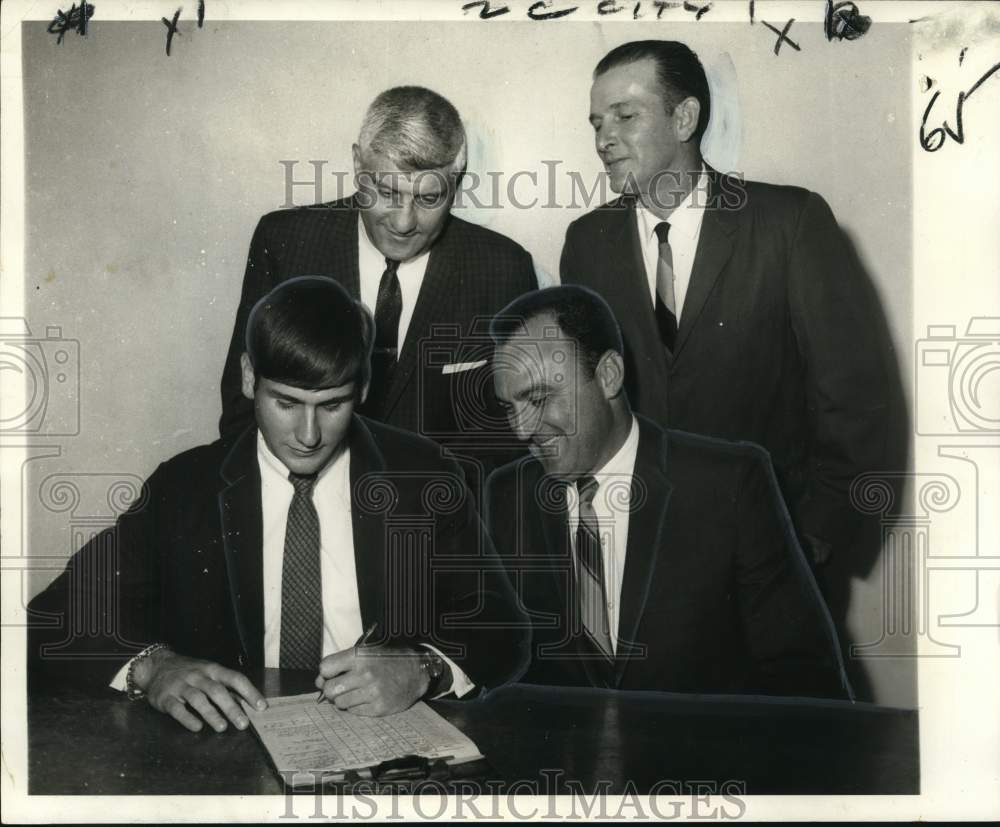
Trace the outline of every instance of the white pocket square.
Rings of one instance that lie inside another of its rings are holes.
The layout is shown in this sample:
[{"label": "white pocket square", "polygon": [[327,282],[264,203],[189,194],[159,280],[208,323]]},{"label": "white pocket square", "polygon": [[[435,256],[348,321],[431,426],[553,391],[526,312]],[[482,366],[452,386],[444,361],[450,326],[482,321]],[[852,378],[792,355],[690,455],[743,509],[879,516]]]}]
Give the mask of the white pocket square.
[{"label": "white pocket square", "polygon": [[487,364],[487,360],[483,359],[475,362],[466,362],[447,364],[442,367],[442,374],[450,374],[462,372],[482,367]]}]

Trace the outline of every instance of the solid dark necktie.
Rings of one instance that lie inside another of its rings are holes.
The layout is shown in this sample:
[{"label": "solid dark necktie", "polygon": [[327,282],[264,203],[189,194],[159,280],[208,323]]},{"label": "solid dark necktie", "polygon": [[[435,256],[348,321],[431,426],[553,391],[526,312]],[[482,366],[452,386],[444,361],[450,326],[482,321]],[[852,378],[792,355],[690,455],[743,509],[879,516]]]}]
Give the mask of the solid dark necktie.
[{"label": "solid dark necktie", "polygon": [[318,515],[312,499],[312,493],[317,480],[315,475],[306,476],[290,473],[289,480],[295,489],[288,511],[285,536],[281,593],[280,668],[316,670],[322,655],[323,620],[320,551],[320,529]]},{"label": "solid dark necktie", "polygon": [[375,328],[375,339],[372,357],[371,379],[368,398],[362,408],[364,414],[377,418],[382,418],[385,396],[398,358],[398,331],[402,308],[402,295],[398,277],[399,261],[385,258],[386,268],[381,277],[374,314]]},{"label": "solid dark necktie", "polygon": [[672,253],[668,239],[670,224],[665,221],[656,224],[655,231],[659,241],[659,251],[656,275],[656,291],[655,314],[661,340],[666,348],[672,352],[675,345],[678,325],[676,307]]},{"label": "solid dark necktie", "polygon": [[579,519],[576,534],[576,551],[579,564],[577,568],[577,579],[582,621],[585,632],[599,652],[610,662],[614,659],[608,616],[599,523],[592,503],[598,487],[598,481],[592,476],[584,476],[576,483],[579,494]]}]

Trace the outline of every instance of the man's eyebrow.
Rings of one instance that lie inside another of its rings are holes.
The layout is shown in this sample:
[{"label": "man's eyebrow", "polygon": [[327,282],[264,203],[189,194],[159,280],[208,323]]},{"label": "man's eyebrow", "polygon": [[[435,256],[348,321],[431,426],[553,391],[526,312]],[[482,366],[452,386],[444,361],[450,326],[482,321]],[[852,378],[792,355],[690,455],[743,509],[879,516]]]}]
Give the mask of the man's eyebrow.
[{"label": "man's eyebrow", "polygon": [[[616,113],[623,107],[630,105],[633,101],[627,100],[613,103],[608,106],[608,109]],[[597,113],[591,112],[588,119],[592,122],[596,119],[601,117],[601,115]]]},{"label": "man's eyebrow", "polygon": [[[295,396],[287,394],[275,389],[269,389],[268,392],[270,396],[279,400],[293,403],[304,404],[308,404],[308,401]],[[353,393],[345,393],[344,395],[336,396],[314,404],[325,405],[337,402],[347,401],[353,398]]]},{"label": "man's eyebrow", "polygon": [[513,395],[513,399],[520,401],[526,399],[539,392],[549,392],[552,387],[548,381],[543,380],[541,383],[534,383],[518,391]]}]

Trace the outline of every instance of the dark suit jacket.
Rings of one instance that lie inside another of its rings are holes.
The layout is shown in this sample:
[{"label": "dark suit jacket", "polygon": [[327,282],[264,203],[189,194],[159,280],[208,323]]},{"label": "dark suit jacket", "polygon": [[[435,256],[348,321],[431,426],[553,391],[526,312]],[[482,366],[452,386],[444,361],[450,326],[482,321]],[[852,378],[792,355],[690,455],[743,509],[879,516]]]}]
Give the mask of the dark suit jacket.
[{"label": "dark suit jacket", "polygon": [[[30,603],[29,661],[33,674],[106,685],[128,659],[151,642],[167,642],[178,652],[246,670],[263,667],[262,511],[260,474],[256,454],[256,429],[250,428],[232,446],[218,442],[182,453],[161,465],[149,479],[140,502],[74,556],[63,574]],[[437,446],[420,437],[355,416],[350,435],[350,469],[353,530],[361,613],[365,628],[378,620],[380,639],[431,643],[450,657],[480,686],[494,687],[522,672],[528,647],[526,624],[455,463],[441,458]]]},{"label": "dark suit jacket", "polygon": [[485,500],[487,524],[533,626],[532,659],[523,681],[551,685],[593,685],[624,689],[709,693],[749,693],[841,697],[849,693],[840,663],[835,633],[787,516],[766,454],[758,446],[725,442],[663,429],[639,416],[639,446],[633,477],[626,555],[619,612],[619,641],[614,668],[604,669],[581,629],[579,602],[575,590],[564,486],[545,476],[539,462],[532,457],[507,465],[488,478]]},{"label": "dark suit jacket", "polygon": [[[489,365],[493,348],[487,332],[490,318],[513,299],[537,286],[531,256],[513,240],[492,231],[452,216],[431,250],[425,276],[382,410],[368,412],[379,421],[421,434],[453,449],[457,455],[470,455],[492,468],[517,456],[506,419],[496,404]],[[342,284],[355,299],[360,297],[358,254],[358,211],[353,197],[336,202],[269,213],[260,220],[252,239],[235,325],[221,382],[222,404],[220,431],[224,436],[247,426],[253,419],[252,404],[242,396],[240,365],[248,316],[254,304],[282,280],[305,275],[329,276]],[[442,374],[444,364],[473,363],[483,360],[488,364],[476,370]],[[499,444],[508,450],[491,450]]]},{"label": "dark suit jacket", "polygon": [[633,409],[668,427],[734,440],[753,441],[769,450],[798,531],[842,547],[852,542],[859,518],[848,497],[850,483],[858,473],[887,468],[889,362],[884,345],[884,324],[870,288],[823,198],[800,188],[739,181],[709,169],[710,192],[673,356],[661,346],[648,290],[633,205],[622,199],[596,209],[569,225],[561,261],[561,280],[591,287],[607,299],[621,325],[626,351],[627,390]]}]

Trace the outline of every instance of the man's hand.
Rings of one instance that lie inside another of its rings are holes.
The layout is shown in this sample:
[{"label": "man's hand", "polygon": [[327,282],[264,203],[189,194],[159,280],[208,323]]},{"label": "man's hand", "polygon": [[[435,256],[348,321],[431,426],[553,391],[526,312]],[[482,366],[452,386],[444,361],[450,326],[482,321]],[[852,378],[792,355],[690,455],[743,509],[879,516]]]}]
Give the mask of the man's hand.
[{"label": "man's hand", "polygon": [[382,716],[406,710],[428,691],[429,679],[425,670],[421,668],[421,654],[407,648],[386,646],[382,647],[355,647],[327,656],[320,662],[319,673],[315,683],[325,699],[333,703],[340,709],[367,716]]},{"label": "man's hand", "polygon": [[267,706],[266,700],[243,674],[223,667],[213,662],[186,657],[167,650],[162,650],[136,666],[135,684],[146,692],[147,700],[152,707],[171,716],[192,732],[202,730],[202,719],[218,732],[226,731],[227,720],[242,731],[250,723],[237,701],[230,693],[231,689],[257,709],[262,710]]}]

